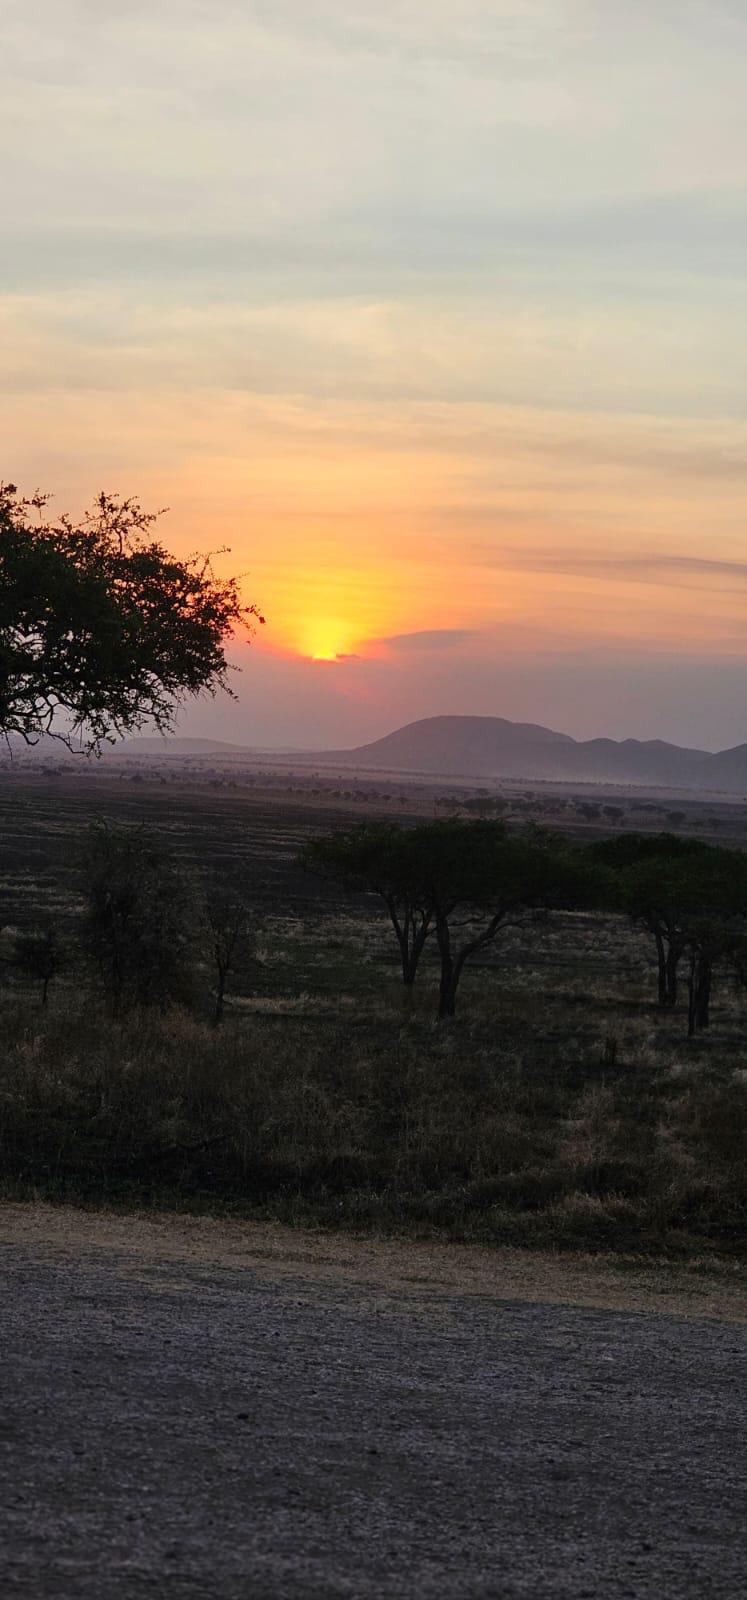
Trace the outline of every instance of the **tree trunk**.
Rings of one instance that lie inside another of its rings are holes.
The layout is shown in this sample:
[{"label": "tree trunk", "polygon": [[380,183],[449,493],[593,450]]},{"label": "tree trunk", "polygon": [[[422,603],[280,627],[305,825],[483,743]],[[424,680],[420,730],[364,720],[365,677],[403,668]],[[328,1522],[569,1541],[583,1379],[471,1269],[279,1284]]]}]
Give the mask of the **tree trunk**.
[{"label": "tree trunk", "polygon": [[698,962],[696,973],[695,996],[695,1026],[697,1030],[706,1029],[710,1026],[710,1016],[709,1011],[712,980],[712,962],[710,957],[701,956]]},{"label": "tree trunk", "polygon": [[400,922],[395,902],[390,897],[384,897],[398,943],[403,984],[405,989],[404,1004],[408,1009],[412,1001],[412,993],[420,960],[430,928],[430,916],[424,916],[418,924],[416,914],[407,907]]},{"label": "tree trunk", "polygon": [[405,990],[405,1005],[408,1004],[407,990],[411,993],[415,978],[417,963],[417,952],[411,946],[411,920],[409,910],[406,910],[402,921],[400,921],[394,901],[387,897],[384,897],[399,947],[402,979]]},{"label": "tree trunk", "polygon": [[692,1037],[696,1030],[696,957],[693,951],[690,958],[690,966],[688,974],[688,1037]]},{"label": "tree trunk", "polygon": [[712,960],[710,956],[693,954],[691,958],[690,970],[688,978],[688,1037],[710,1026],[710,1001],[712,982]]},{"label": "tree trunk", "polygon": [[46,1007],[48,998],[48,989],[50,980],[48,976],[43,979],[42,996],[42,1007]]},{"label": "tree trunk", "polygon": [[401,962],[403,983],[406,990],[412,993],[416,975],[418,960],[418,955],[415,951],[403,946],[401,950]]},{"label": "tree trunk", "polygon": [[405,911],[403,922],[399,921],[394,906],[390,904],[389,908],[391,917],[399,945],[403,983],[406,989],[411,986],[414,979],[414,974],[411,970],[410,939],[410,922],[409,913]]},{"label": "tree trunk", "polygon": [[670,939],[666,960],[666,997],[664,1003],[671,1008],[676,1006],[678,994],[678,968],[682,953],[681,948]]},{"label": "tree trunk", "polygon": [[455,968],[451,950],[450,932],[447,921],[438,919],[436,931],[441,963],[441,971],[439,991],[439,1006],[438,1015],[440,1020],[451,1017],[456,1013],[456,993],[459,975]]},{"label": "tree trunk", "polygon": [[440,1021],[454,1016],[456,1011],[456,991],[457,985],[454,979],[452,963],[449,963],[449,969],[445,971],[442,964],[442,972],[439,991],[439,1009],[438,1014]]},{"label": "tree trunk", "polygon": [[226,980],[226,973],[219,969],[213,1023],[217,1027],[221,1022],[223,1017],[224,1007],[224,999]]},{"label": "tree trunk", "polygon": [[658,975],[658,1004],[663,1007],[668,1004],[667,963],[667,954],[662,933],[656,928],[654,932],[657,953]]}]

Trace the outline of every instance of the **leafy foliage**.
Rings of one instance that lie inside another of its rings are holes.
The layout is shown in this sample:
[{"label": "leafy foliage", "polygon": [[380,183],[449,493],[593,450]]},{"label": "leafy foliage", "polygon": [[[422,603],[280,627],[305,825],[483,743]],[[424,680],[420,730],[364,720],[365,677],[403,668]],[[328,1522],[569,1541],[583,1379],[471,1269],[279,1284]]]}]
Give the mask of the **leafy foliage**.
[{"label": "leafy foliage", "polygon": [[175,711],[182,696],[228,689],[225,645],[234,627],[250,629],[259,612],[241,601],[237,580],[217,578],[207,557],[178,560],[150,535],[156,515],[144,512],[136,500],[100,494],[93,509],[78,525],[64,515],[55,522],[43,520],[45,497],[19,498],[13,485],[0,486],[0,732],[35,744],[44,734],[91,751],[149,722],[163,733],[172,726]]},{"label": "leafy foliage", "polygon": [[351,889],[378,894],[384,901],[398,942],[403,980],[406,990],[411,991],[426,941],[435,930],[433,907],[429,897],[424,891],[421,871],[422,829],[404,830],[394,824],[369,822],[348,831],[314,841],[304,852],[305,864],[320,873],[337,878]]},{"label": "leafy foliage", "polygon": [[610,835],[587,846],[586,853],[589,859],[611,869],[619,870],[652,860],[660,861],[683,861],[708,851],[712,848],[702,841],[667,832],[651,833],[625,832]]},{"label": "leafy foliage", "polygon": [[200,904],[191,878],[164,854],[157,840],[141,827],[113,826],[99,822],[90,829],[84,857],[84,886],[87,905],[86,933],[89,951],[100,972],[103,985],[115,1012],[124,1004],[164,1007],[170,1002],[189,998],[200,933]]},{"label": "leafy foliage", "polygon": [[510,834],[501,821],[448,819],[404,829],[391,825],[371,824],[315,842],[306,852],[307,864],[337,876],[352,887],[378,893],[385,902],[399,944],[404,984],[411,989],[426,941],[434,933],[441,961],[439,1016],[453,1016],[459,982],[467,960],[494,941],[503,925],[532,907],[571,903],[580,896],[589,897],[593,873],[555,839],[537,830],[520,835]]},{"label": "leafy foliage", "polygon": [[208,893],[206,907],[208,937],[215,979],[215,1005],[213,1019],[216,1026],[222,1021],[227,983],[239,960],[244,964],[252,958],[254,946],[251,931],[252,914],[247,899],[239,892],[213,883]]},{"label": "leafy foliage", "polygon": [[683,956],[690,956],[688,1026],[690,1034],[709,1025],[709,1004],[714,964],[728,956],[738,964],[747,933],[747,859],[742,852],[720,848],[668,833],[620,835],[588,847],[593,859],[617,867],[621,904],[654,937],[657,953],[659,1002],[665,1006],[675,1006],[678,994],[678,972]]},{"label": "leafy foliage", "polygon": [[18,933],[14,938],[12,961],[19,970],[41,984],[42,1005],[46,1005],[49,985],[59,972],[65,961],[56,930],[52,923],[47,923],[44,927]]}]

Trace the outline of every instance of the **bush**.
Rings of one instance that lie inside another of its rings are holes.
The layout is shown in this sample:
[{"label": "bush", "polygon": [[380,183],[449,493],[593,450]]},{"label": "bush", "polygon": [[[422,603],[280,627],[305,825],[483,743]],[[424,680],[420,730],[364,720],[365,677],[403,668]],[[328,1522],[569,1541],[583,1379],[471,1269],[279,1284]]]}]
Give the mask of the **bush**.
[{"label": "bush", "polygon": [[200,931],[200,910],[197,892],[191,877],[166,854],[157,838],[144,828],[102,822],[90,827],[82,859],[86,905],[85,941],[103,990],[115,1011],[127,1005],[166,1007],[172,1001],[187,1001],[192,994]]},{"label": "bush", "polygon": [[122,1021],[98,1013],[75,1016],[51,1009],[30,1024],[20,1011],[11,1017],[0,1083],[0,1177],[6,1194],[40,1193],[59,1198],[260,1211],[278,1218],[548,1246],[668,1251],[739,1250],[747,1201],[740,1134],[747,1103],[745,1084],[730,1075],[674,1075],[646,1065],[610,1084],[595,1051],[571,1064],[536,1046],[521,1028],[498,1049],[479,1027],[448,1038],[416,1019],[401,1028],[390,1020],[362,1030],[352,1022],[319,1023],[270,1016],[216,1030],[177,1010],[166,1016],[135,1009]]}]

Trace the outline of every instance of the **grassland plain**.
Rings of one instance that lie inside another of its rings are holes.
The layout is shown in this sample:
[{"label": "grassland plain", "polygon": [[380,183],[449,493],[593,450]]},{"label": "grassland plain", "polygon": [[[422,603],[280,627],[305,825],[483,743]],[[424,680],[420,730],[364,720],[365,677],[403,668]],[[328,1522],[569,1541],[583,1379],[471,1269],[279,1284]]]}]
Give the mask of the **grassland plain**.
[{"label": "grassland plain", "polygon": [[236,976],[226,1022],[217,1032],[208,1025],[210,973],[204,971],[205,1013],[107,1017],[73,960],[51,991],[48,1009],[9,969],[2,1001],[4,1040],[0,1087],[0,1182],[6,1198],[42,1197],[88,1204],[228,1212],[294,1223],[549,1249],[602,1251],[734,1264],[743,1257],[746,1207],[747,1055],[744,1044],[745,1000],[726,977],[719,985],[710,1034],[687,1041],[683,1016],[656,1011],[649,942],[622,918],[560,914],[515,926],[465,978],[459,1016],[447,1024],[434,1024],[436,968],[426,961],[411,1012],[404,1012],[389,926],[373,901],[346,896],[299,870],[296,857],[305,837],[346,820],[345,812],[228,795],[170,788],[134,793],[130,785],[14,781],[3,791],[0,921],[5,928],[28,925],[52,910],[72,933],[79,910],[76,861],[80,836],[94,814],[148,821],[195,870],[242,882],[257,912],[254,956]]}]

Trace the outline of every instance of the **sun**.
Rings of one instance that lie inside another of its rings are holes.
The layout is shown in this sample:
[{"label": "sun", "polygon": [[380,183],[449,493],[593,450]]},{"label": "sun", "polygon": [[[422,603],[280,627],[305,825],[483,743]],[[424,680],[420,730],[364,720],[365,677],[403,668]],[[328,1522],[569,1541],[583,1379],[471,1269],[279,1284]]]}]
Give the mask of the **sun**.
[{"label": "sun", "polygon": [[317,662],[334,662],[350,653],[349,639],[344,624],[335,619],[320,619],[309,626],[307,637],[307,649],[311,660]]}]

